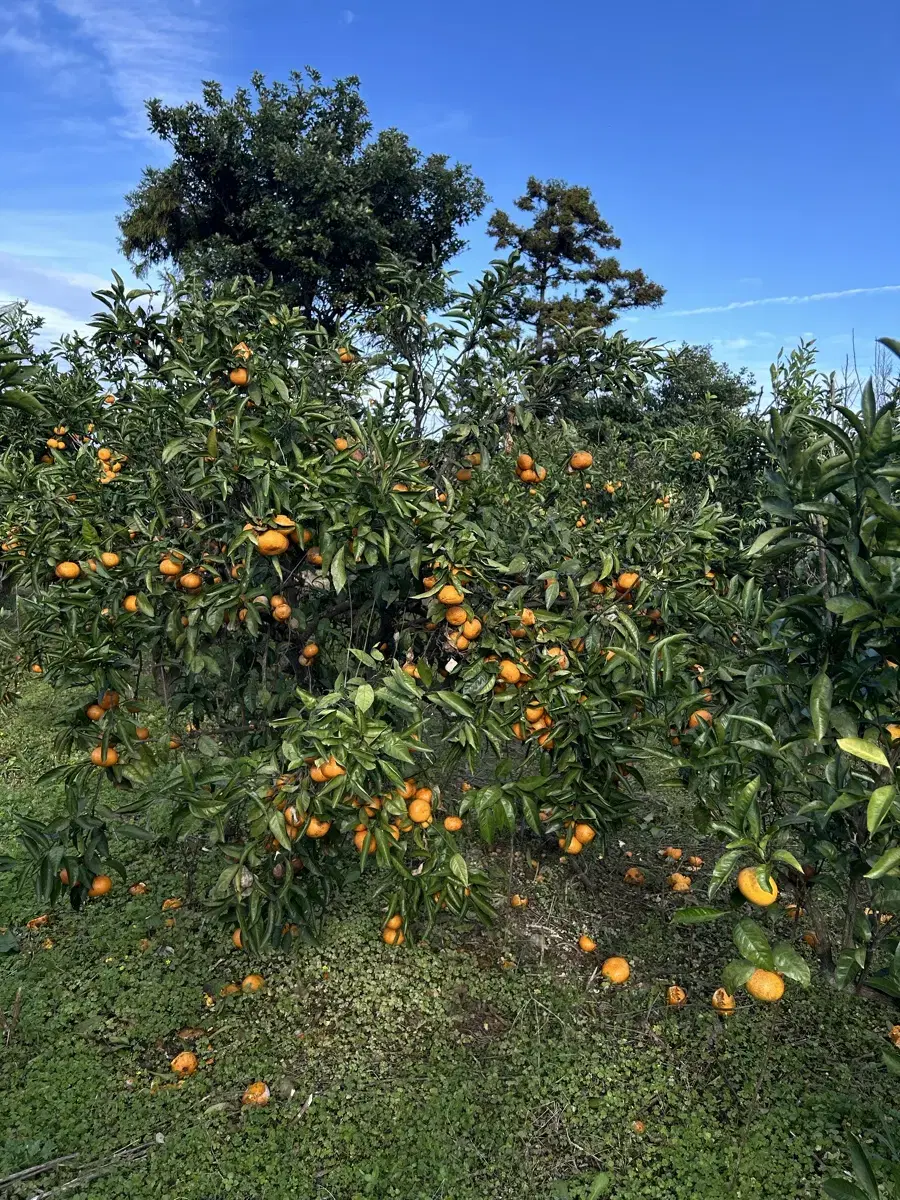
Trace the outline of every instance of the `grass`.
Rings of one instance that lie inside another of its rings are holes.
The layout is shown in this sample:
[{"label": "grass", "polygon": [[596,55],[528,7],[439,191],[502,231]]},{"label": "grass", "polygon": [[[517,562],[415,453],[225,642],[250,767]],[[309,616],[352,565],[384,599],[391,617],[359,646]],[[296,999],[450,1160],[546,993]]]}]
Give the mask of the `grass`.
[{"label": "grass", "polygon": [[[461,1200],[614,1197],[618,1200],[763,1200],[821,1196],[820,1178],[842,1163],[846,1131],[873,1128],[892,1097],[879,1057],[890,1020],[882,1007],[835,992],[817,980],[808,992],[791,985],[783,1003],[770,1009],[743,998],[736,1016],[723,1023],[708,1007],[722,965],[731,955],[725,924],[674,928],[668,918],[680,901],[665,890],[655,850],[671,841],[711,859],[715,851],[688,834],[675,800],[655,798],[655,825],[627,833],[627,846],[577,869],[531,841],[511,858],[506,845],[490,858],[502,904],[495,930],[439,926],[427,942],[389,949],[379,941],[380,918],[368,876],[336,902],[320,942],[259,962],[232,947],[226,932],[208,920],[200,899],[185,904],[168,927],[161,900],[187,894],[187,854],[126,848],[129,880],[147,879],[150,894],[131,898],[122,885],[79,915],[58,909],[48,930],[25,931],[35,907],[10,875],[0,876],[0,925],[12,927],[19,951],[0,956],[0,1007],[8,1015],[20,988],[22,1011],[7,1048],[0,1032],[0,1177],[71,1152],[80,1158],[7,1193],[22,1197],[60,1186],[95,1163],[110,1169],[62,1194],[75,1200],[160,1197],[199,1200],[279,1194],[352,1200],[358,1197]],[[11,810],[46,812],[55,802],[35,781],[51,763],[53,694],[39,684],[0,716],[0,836],[8,843]],[[628,985],[612,989],[598,979],[599,962],[607,953],[625,954],[633,968]],[[267,986],[259,995],[219,998],[221,986],[253,970],[262,972]],[[197,1075],[178,1084],[167,1065],[172,1055],[189,1046],[202,1061]],[[240,1093],[255,1078],[271,1085],[273,1101],[263,1110],[241,1110]],[[664,988],[676,981],[689,991],[687,1008],[666,1010]],[[801,932],[779,906],[765,918],[798,943]],[[634,863],[647,871],[647,889],[628,889],[621,876]],[[598,939],[598,954],[585,957],[574,946],[582,929]],[[530,907],[515,913],[502,903],[509,890],[529,895]],[[117,1162],[115,1152],[135,1145],[141,1157]]]}]

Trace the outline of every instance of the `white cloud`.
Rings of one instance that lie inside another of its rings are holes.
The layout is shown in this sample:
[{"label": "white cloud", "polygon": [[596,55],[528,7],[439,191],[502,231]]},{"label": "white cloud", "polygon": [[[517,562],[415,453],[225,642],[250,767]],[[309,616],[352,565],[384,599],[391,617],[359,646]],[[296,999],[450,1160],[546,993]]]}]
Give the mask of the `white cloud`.
[{"label": "white cloud", "polygon": [[[44,324],[41,332],[44,340],[54,340],[65,334],[76,332],[89,333],[86,321],[60,308],[26,301],[26,305],[29,311],[43,319]],[[21,302],[24,298],[0,291],[0,307]]]},{"label": "white cloud", "polygon": [[355,14],[352,10],[344,9],[341,14],[343,22],[348,25],[352,24],[355,20]]},{"label": "white cloud", "polygon": [[29,28],[26,33],[20,25],[10,26],[0,36],[0,53],[11,53],[32,61],[44,71],[57,73],[81,64],[82,57],[69,48],[52,43],[39,33],[33,20],[27,13]]},{"label": "white cloud", "polygon": [[855,288],[801,295],[790,295],[729,302],[725,304],[678,310],[661,310],[656,313],[648,313],[647,316],[663,316],[678,317],[719,313],[762,306],[806,304],[826,300],[849,298],[861,295],[869,295],[900,292],[900,284]]},{"label": "white cloud", "polygon": [[[212,0],[201,0],[190,12],[183,0],[43,0],[42,8],[32,2],[20,9],[15,23],[8,22],[0,37],[0,48],[39,65],[53,83],[53,72],[77,74],[85,86],[94,86],[100,79],[111,89],[123,111],[126,133],[145,133],[144,102],[153,96],[173,104],[198,93],[201,81],[209,76],[214,60],[215,27],[205,15]],[[60,15],[74,26],[75,41],[85,45],[73,49],[72,27],[58,31]]]}]

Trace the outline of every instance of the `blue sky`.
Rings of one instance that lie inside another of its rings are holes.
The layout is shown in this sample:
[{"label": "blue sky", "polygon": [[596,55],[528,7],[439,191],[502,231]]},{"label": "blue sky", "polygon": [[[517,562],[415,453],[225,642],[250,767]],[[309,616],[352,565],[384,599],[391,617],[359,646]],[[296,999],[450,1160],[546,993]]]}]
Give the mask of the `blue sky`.
[{"label": "blue sky", "polygon": [[[7,0],[0,12],[0,116],[6,144],[0,179],[0,301],[24,297],[46,316],[49,332],[60,333],[95,310],[90,293],[120,261],[114,218],[145,164],[164,162],[164,152],[146,136],[142,100],[154,94],[174,102],[197,94],[200,79],[217,78],[230,90],[257,68],[274,79],[308,63],[328,77],[358,74],[376,127],[399,126],[425,151],[440,150],[474,166],[498,206],[509,208],[530,173],[588,184],[624,243],[621,258],[668,287],[665,306],[627,323],[634,335],[712,343],[718,356],[765,376],[774,353],[805,335],[819,339],[823,366],[839,368],[855,341],[861,370],[869,368],[875,336],[900,336],[900,242],[896,215],[900,170],[894,139],[900,102],[896,53],[900,16],[897,0],[685,0],[641,0],[615,5],[597,0],[458,0],[450,5],[421,0]],[[493,252],[480,221],[459,266],[472,274]]]}]

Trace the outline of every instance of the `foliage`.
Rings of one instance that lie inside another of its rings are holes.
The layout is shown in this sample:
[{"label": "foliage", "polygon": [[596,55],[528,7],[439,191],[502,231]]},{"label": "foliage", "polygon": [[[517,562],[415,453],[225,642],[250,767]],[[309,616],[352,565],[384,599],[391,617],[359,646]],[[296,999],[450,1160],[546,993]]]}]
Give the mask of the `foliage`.
[{"label": "foliage", "polygon": [[[488,420],[454,423],[430,450],[410,436],[402,418],[422,358],[402,360],[402,324],[391,326],[398,350],[386,379],[384,355],[374,358],[378,381],[270,289],[185,287],[162,309],[118,282],[99,296],[106,308],[89,340],[70,338],[63,345],[64,369],[44,369],[39,381],[56,435],[48,454],[42,421],[16,425],[0,467],[5,585],[15,594],[16,618],[7,638],[11,676],[38,669],[57,686],[81,689],[59,738],[64,808],[50,823],[21,818],[23,862],[45,900],[64,893],[78,907],[97,873],[122,871],[109,840],[114,828],[137,840],[154,837],[143,815],[164,796],[172,839],[201,831],[222,859],[210,904],[259,947],[312,925],[337,884],[378,868],[403,919],[431,924],[440,910],[489,920],[484,878],[467,864],[466,837],[444,829],[439,814],[458,815],[487,842],[524,824],[575,852],[583,847],[572,831],[579,822],[602,845],[633,809],[643,739],[700,704],[684,640],[703,628],[715,599],[706,574],[728,526],[720,510],[705,502],[670,503],[642,480],[629,504],[566,465],[579,436],[567,423],[545,427],[519,402],[497,412],[496,396],[519,397],[523,355],[496,333],[505,277],[500,269],[456,299],[424,358],[448,363],[440,385],[442,413],[478,412]],[[528,452],[548,463],[543,485],[527,487],[515,472],[516,456]],[[142,712],[154,696],[163,701],[168,729],[146,740]],[[405,781],[414,776],[431,793],[418,820]],[[461,778],[488,763],[490,778],[467,793]],[[115,800],[100,799],[96,783],[107,770]],[[124,702],[93,710],[111,691]],[[632,585],[616,582],[626,568],[636,569]],[[459,598],[441,603],[441,589],[459,589]]]},{"label": "foliage", "polygon": [[172,147],[173,161],[163,168],[147,167],[120,220],[123,251],[142,266],[171,262],[186,272],[195,270],[211,281],[246,275],[261,284],[270,279],[289,303],[332,330],[348,310],[371,307],[380,278],[376,266],[391,252],[437,272],[464,244],[458,231],[485,207],[484,188],[465,165],[450,165],[446,155],[433,154],[424,158],[396,128],[371,136],[371,124],[354,76],[325,86],[317,72],[308,69],[307,76],[292,71],[290,82],[267,85],[259,72],[252,76],[252,93],[242,87],[228,100],[217,83],[205,83],[202,101],[174,107],[152,99],[147,106],[151,132]]},{"label": "foliage", "polygon": [[665,290],[648,279],[642,270],[624,270],[615,256],[598,253],[621,247],[609,223],[602,218],[588,188],[570,185],[559,179],[544,181],[529,177],[525,194],[514,201],[519,211],[535,214],[530,225],[516,225],[508,214],[498,209],[489,220],[488,231],[500,249],[512,248],[522,255],[527,268],[512,310],[515,319],[534,330],[535,353],[539,359],[555,341],[559,330],[603,329],[612,323],[617,313],[627,309],[661,303]]},{"label": "foliage", "polygon": [[[260,1194],[289,1180],[297,1192],[415,1200],[444,1191],[463,1200],[516,1200],[562,1194],[583,1200],[601,1172],[613,1179],[607,1196],[651,1200],[664,1196],[819,1197],[822,1178],[840,1170],[846,1128],[875,1127],[891,1100],[891,1081],[877,1065],[885,1014],[873,1003],[824,991],[792,992],[783,1004],[769,1058],[770,1016],[747,1005],[724,1025],[707,1005],[729,937],[721,923],[679,930],[665,921],[678,899],[666,893],[655,851],[667,840],[706,855],[707,845],[686,832],[684,797],[674,791],[641,797],[655,828],[628,831],[629,860],[617,845],[576,879],[549,854],[541,856],[541,884],[529,862],[533,850],[487,857],[494,890],[527,890],[532,907],[494,931],[473,933],[443,922],[410,954],[383,946],[371,937],[388,905],[362,880],[336,901],[319,943],[263,959],[227,946],[200,901],[216,870],[197,846],[121,846],[129,881],[147,880],[150,892],[132,898],[122,888],[93,905],[89,920],[57,906],[46,929],[28,931],[34,900],[0,874],[0,908],[21,942],[20,953],[0,957],[0,1009],[8,1013],[20,986],[25,999],[15,1036],[0,1049],[4,1086],[0,1094],[0,1177],[71,1152],[80,1157],[10,1193],[24,1197],[69,1181],[87,1162],[109,1162],[121,1146],[150,1144],[150,1157],[63,1193],[103,1200],[177,1195],[182,1200],[204,1200],[212,1194]],[[58,785],[39,782],[52,724],[66,718],[71,697],[41,684],[24,688],[19,706],[0,710],[0,830],[25,801],[32,816],[52,807]],[[637,986],[602,990],[573,943],[588,913],[603,950],[628,953]],[[265,1110],[240,1113],[239,1094],[254,1077],[269,1081],[274,1099]],[[223,985],[261,968],[267,987],[259,995],[219,997]],[[188,1046],[201,1057],[197,1074],[179,1085],[168,1066],[173,1055]],[[642,864],[654,886],[638,893],[620,880],[627,862]],[[675,979],[690,992],[685,1009],[665,1011],[664,988]],[[565,933],[542,948],[532,944],[535,923]],[[171,915],[160,909],[166,897],[182,897],[185,905]],[[383,1136],[385,1110],[391,1113],[391,1135]]]},{"label": "foliage", "polygon": [[[752,620],[753,627],[738,636],[749,641],[741,660],[718,670],[729,698],[720,720],[691,758],[709,823],[728,839],[728,849],[716,872],[718,886],[740,862],[757,863],[760,877],[782,865],[812,923],[820,954],[839,985],[866,982],[891,996],[900,997],[900,950],[894,916],[900,907],[900,807],[896,782],[898,727],[897,629],[899,625],[897,481],[900,477],[900,440],[894,399],[877,404],[872,387],[865,388],[859,413],[841,404],[831,408],[803,350],[785,364],[786,387],[770,417],[766,444],[773,463],[765,506],[770,523],[747,550],[756,575],[727,596],[730,610]],[[828,927],[826,911],[837,902],[843,917],[837,929]]]}]

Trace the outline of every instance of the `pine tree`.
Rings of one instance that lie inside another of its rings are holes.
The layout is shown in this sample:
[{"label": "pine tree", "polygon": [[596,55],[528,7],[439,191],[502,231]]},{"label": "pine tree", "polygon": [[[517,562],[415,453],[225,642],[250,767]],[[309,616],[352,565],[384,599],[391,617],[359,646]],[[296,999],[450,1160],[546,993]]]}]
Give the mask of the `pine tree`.
[{"label": "pine tree", "polygon": [[610,225],[601,216],[589,189],[552,178],[546,182],[530,177],[525,194],[514,202],[519,211],[535,214],[531,225],[516,225],[508,214],[498,209],[490,218],[488,229],[498,248],[514,248],[521,254],[525,270],[523,285],[517,299],[515,317],[522,323],[533,328],[536,353],[542,357],[547,343],[556,340],[560,326],[569,331],[586,327],[605,328],[613,322],[620,311],[634,307],[659,305],[664,295],[664,288],[648,279],[642,270],[623,270],[617,257],[601,253],[621,246]]}]

